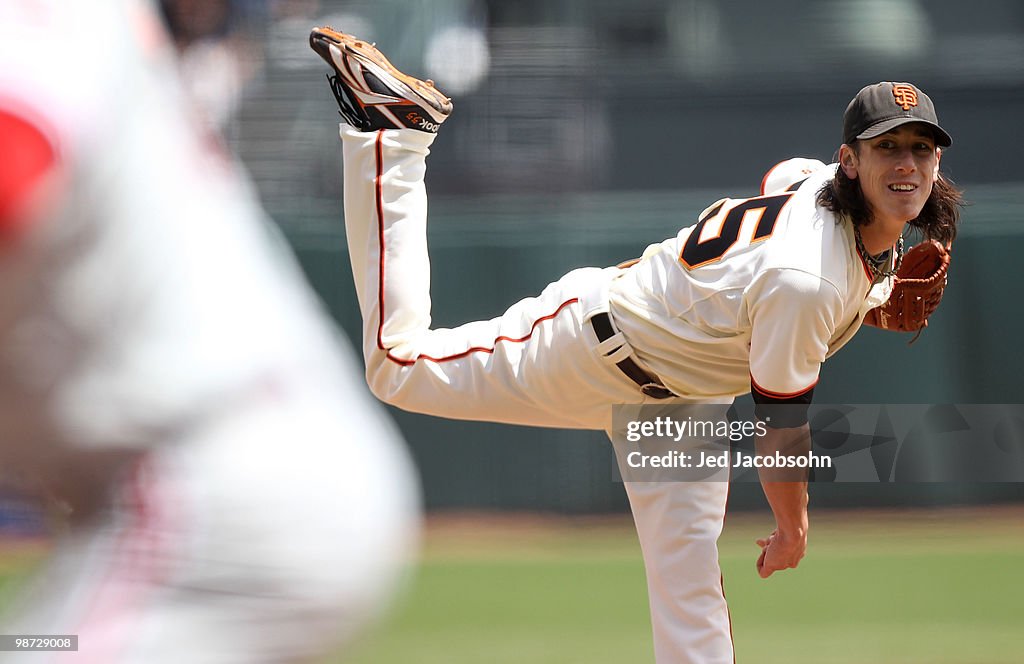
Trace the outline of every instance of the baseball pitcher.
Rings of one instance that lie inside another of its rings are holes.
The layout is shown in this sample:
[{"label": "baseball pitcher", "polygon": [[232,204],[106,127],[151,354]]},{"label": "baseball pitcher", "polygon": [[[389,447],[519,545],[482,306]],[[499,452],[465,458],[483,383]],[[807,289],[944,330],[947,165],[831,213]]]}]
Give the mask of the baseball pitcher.
[{"label": "baseball pitcher", "polygon": [[[827,166],[807,160],[787,163],[766,176],[762,196],[717,200],[675,236],[650,246],[639,260],[618,267],[577,269],[493,319],[452,328],[431,330],[425,162],[438,129],[452,111],[451,101],[431,84],[399,72],[373,45],[323,26],[312,31],[311,46],[332,68],[331,85],[344,119],[340,131],[344,163],[344,216],[355,285],[364,324],[363,349],[369,386],[380,399],[404,409],[446,417],[542,426],[610,430],[612,404],[724,403],[751,391],[768,433],[756,440],[759,453],[810,449],[806,414],[823,362],[850,341],[867,317],[891,299],[903,260],[902,231],[910,223],[942,244],[955,236],[959,195],[939,174],[940,149],[951,144],[926,94],[910,84],[878,83],[859,92],[846,113],[838,164]],[[733,648],[716,547],[725,512],[728,482],[627,482],[626,486],[645,561],[657,662],[723,664],[733,662]],[[806,478],[780,482],[761,476],[777,525],[763,540],[756,566],[762,577],[797,566],[806,551],[808,528]],[[766,415],[775,404],[788,406],[773,417]]]}]

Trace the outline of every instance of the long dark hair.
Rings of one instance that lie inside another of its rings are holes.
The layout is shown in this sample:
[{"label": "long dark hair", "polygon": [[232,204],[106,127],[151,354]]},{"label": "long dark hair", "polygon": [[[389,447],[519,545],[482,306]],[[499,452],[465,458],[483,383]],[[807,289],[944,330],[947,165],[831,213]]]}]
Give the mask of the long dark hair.
[{"label": "long dark hair", "polygon": [[[933,186],[931,193],[918,217],[908,222],[910,226],[921,232],[925,239],[934,239],[944,243],[952,242],[956,237],[960,211],[964,204],[962,192],[940,173]],[[817,195],[818,204],[838,215],[844,215],[849,217],[854,226],[864,226],[871,222],[871,213],[860,186],[856,180],[851,180],[839,165],[833,179],[829,180],[819,191]]]}]

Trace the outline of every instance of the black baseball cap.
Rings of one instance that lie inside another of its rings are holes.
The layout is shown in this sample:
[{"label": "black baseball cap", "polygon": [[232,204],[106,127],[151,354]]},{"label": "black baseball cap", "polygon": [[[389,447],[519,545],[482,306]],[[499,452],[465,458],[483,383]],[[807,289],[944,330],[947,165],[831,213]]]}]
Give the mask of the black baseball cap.
[{"label": "black baseball cap", "polygon": [[854,140],[873,138],[906,123],[921,122],[931,126],[937,146],[948,147],[952,142],[950,135],[939,126],[933,103],[927,95],[913,84],[900,82],[882,82],[862,88],[849,104],[844,115],[843,143],[852,144]]}]

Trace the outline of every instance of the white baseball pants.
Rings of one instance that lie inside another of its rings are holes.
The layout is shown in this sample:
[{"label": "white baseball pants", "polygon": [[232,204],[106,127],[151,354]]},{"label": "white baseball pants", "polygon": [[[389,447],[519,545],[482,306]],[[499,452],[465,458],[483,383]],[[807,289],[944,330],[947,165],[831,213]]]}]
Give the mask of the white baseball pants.
[{"label": "white baseball pants", "polygon": [[[585,268],[572,271],[534,297],[517,302],[501,316],[448,329],[431,330],[425,160],[435,136],[413,130],[390,130],[362,133],[342,124],[345,188],[345,223],[354,279],[363,320],[363,350],[370,389],[383,401],[407,410],[444,417],[537,426],[611,430],[612,404],[639,404],[650,401],[614,364],[632,351],[619,334],[600,344],[588,321],[596,313],[607,312],[607,285],[620,271],[616,268]],[[658,663],[729,664],[733,659],[729,619],[722,588],[716,544],[723,523],[728,483],[626,482],[645,562]]]}]

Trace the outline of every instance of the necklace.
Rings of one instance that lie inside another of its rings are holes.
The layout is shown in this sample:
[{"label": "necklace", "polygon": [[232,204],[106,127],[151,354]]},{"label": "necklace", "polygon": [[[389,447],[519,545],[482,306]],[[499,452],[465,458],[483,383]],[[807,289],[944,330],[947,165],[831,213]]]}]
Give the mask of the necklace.
[{"label": "necklace", "polygon": [[859,227],[854,225],[855,243],[859,254],[871,272],[875,281],[887,277],[894,276],[901,266],[904,250],[904,241],[902,235],[899,236],[896,245],[896,257],[894,263],[890,269],[883,270],[878,266],[875,258],[868,253],[863,243]]}]

